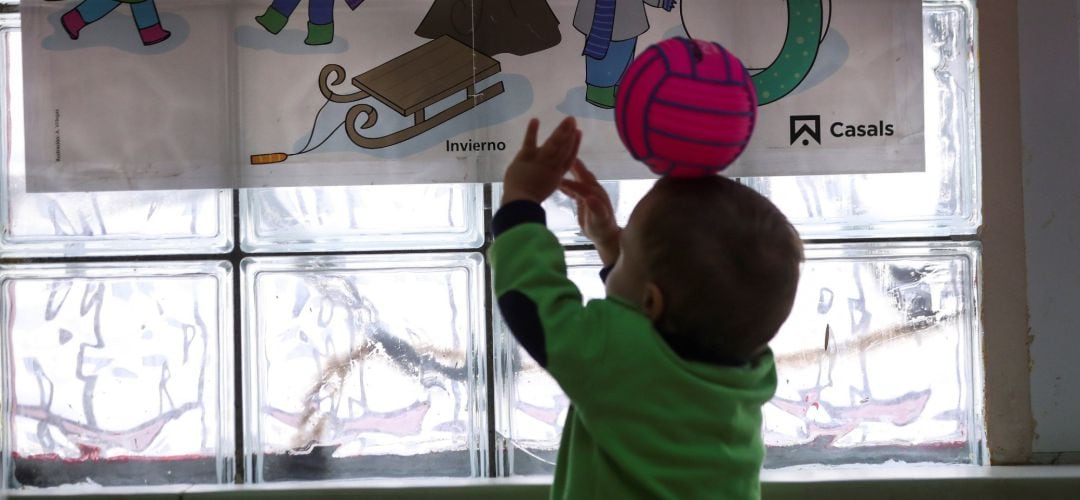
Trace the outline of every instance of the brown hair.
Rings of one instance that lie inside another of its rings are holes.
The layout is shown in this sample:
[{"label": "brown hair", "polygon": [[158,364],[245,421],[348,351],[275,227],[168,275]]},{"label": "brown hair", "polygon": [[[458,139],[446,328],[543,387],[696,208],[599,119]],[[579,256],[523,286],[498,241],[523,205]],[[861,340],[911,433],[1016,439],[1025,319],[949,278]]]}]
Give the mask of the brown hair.
[{"label": "brown hair", "polygon": [[671,347],[683,358],[722,364],[740,364],[752,360],[774,336],[792,309],[804,250],[798,234],[783,214],[766,198],[752,189],[722,176],[695,179],[661,178],[641,203],[646,209],[642,215],[641,238],[648,278],[659,287],[664,296],[664,313],[656,325]]}]

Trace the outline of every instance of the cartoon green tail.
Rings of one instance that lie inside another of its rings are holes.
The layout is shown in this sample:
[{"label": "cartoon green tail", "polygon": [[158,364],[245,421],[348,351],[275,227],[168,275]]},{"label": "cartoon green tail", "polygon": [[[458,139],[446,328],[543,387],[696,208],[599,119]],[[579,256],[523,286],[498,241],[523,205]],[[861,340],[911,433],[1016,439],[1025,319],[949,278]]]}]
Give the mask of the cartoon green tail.
[{"label": "cartoon green tail", "polygon": [[821,0],[787,0],[788,20],[787,35],[782,49],[773,62],[763,70],[753,75],[752,79],[757,93],[759,105],[765,105],[780,99],[792,92],[804,79],[814,64],[817,55],[822,33],[823,10]]}]

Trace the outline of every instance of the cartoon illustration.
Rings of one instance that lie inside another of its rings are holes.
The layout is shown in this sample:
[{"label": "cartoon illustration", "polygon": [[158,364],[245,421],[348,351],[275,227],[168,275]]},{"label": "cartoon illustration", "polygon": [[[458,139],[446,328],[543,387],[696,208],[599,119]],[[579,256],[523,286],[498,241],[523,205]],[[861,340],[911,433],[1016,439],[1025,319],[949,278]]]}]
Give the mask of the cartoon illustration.
[{"label": "cartoon illustration", "polygon": [[676,5],[676,0],[579,0],[574,17],[574,27],[587,37],[583,53],[586,58],[586,101],[601,108],[614,108],[617,87],[635,55],[637,38],[649,29],[645,4],[670,12]]},{"label": "cartoon illustration", "polygon": [[[448,35],[482,53],[491,56],[506,53],[523,56],[539,52],[558,45],[562,39],[559,29],[559,21],[546,0],[517,0],[510,2],[503,0],[435,0],[414,34],[429,39],[435,39],[444,35]],[[470,23],[461,18],[463,14],[472,16]]]},{"label": "cartoon illustration", "polygon": [[[414,138],[505,92],[506,85],[502,80],[477,91],[476,83],[501,73],[501,64],[491,56],[504,53],[523,56],[543,51],[558,45],[562,39],[557,18],[546,0],[520,0],[511,4],[503,1],[479,0],[434,0],[414,33],[430,41],[351,79],[355,92],[338,93],[330,88],[345,82],[346,72],[342,66],[334,64],[325,65],[319,76],[319,90],[327,100],[317,114],[305,145],[292,153],[253,154],[250,158],[252,166],[283,162],[294,156],[305,154],[323,146],[343,126],[350,141],[361,148],[380,149],[394,146]],[[345,120],[320,141],[315,139],[319,118],[330,103],[346,104],[370,98],[394,110],[402,117],[413,117],[413,125],[380,137],[369,137],[360,132],[374,127],[379,117],[377,108],[370,103],[358,103],[349,110]],[[428,117],[426,110],[463,91],[467,97],[463,100]],[[362,114],[366,120],[357,127],[356,122]],[[349,3],[354,9],[361,0]],[[461,19],[463,13],[472,19]],[[276,0],[274,6],[284,2]]]},{"label": "cartoon illustration", "polygon": [[[358,128],[362,130],[372,128],[378,120],[378,111],[372,105],[365,103],[356,104],[348,111],[344,126],[349,139],[358,146],[369,149],[379,149],[395,145],[415,137],[503,93],[506,87],[500,81],[478,91],[474,83],[498,74],[501,70],[500,62],[476,51],[448,36],[443,36],[435,40],[428,42],[352,79],[352,83],[359,91],[349,94],[338,94],[329,87],[343,83],[346,73],[343,67],[332,63],[324,67],[319,78],[320,89],[328,102],[351,103],[372,97],[402,115],[414,117],[414,125],[382,137],[366,137],[357,129],[356,124],[361,115],[366,115],[365,121]],[[308,144],[300,151],[291,155],[283,153],[251,155],[251,164],[256,165],[282,162],[291,156],[307,153],[321,146],[326,140],[312,147]],[[467,98],[430,117],[426,116],[426,108],[464,90]]]},{"label": "cartoon illustration", "polygon": [[60,19],[63,27],[72,40],[77,40],[82,29],[106,16],[122,4],[129,4],[142,42],[146,46],[157,44],[169,38],[171,33],[162,27],[154,0],[84,0],[78,6],[64,14]]},{"label": "cartoon illustration", "polygon": [[[334,10],[335,0],[309,0],[308,33],[304,44],[311,45],[323,45],[330,44],[334,38]],[[264,14],[256,17],[256,21],[269,32],[276,35],[286,26],[292,14],[299,5],[300,0],[273,0],[272,4],[268,6]],[[346,0],[347,4],[353,11],[362,4],[364,0]]]},{"label": "cartoon illustration", "polygon": [[[805,79],[816,62],[820,46],[828,32],[831,19],[831,0],[787,0],[784,4],[786,19],[775,2],[746,1],[742,0],[706,1],[696,0],[687,5],[685,1],[680,8],[683,24],[689,37],[716,41],[739,56],[747,66],[756,89],[759,103],[763,106],[781,99],[795,90]],[[769,45],[768,40],[775,40],[775,44]],[[748,45],[744,40],[754,40]]]}]

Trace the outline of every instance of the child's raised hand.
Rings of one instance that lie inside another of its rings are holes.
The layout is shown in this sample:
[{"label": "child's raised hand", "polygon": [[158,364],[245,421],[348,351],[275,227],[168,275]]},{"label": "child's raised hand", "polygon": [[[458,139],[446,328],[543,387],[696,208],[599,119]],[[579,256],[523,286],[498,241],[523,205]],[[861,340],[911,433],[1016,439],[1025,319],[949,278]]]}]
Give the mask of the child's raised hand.
[{"label": "child's raised hand", "polygon": [[609,196],[600,184],[594,174],[579,160],[575,159],[571,169],[574,180],[563,179],[559,188],[561,192],[574,199],[577,205],[578,220],[583,232],[595,245],[605,266],[612,266],[618,258],[620,251],[619,241],[621,230],[615,219],[615,212]]},{"label": "child's raised hand", "polygon": [[575,120],[571,117],[566,117],[541,146],[537,145],[539,121],[533,118],[529,123],[523,146],[509,166],[504,175],[503,205],[516,200],[528,200],[540,203],[547,199],[559,186],[561,180],[576,159],[581,139],[581,131],[577,129]]}]

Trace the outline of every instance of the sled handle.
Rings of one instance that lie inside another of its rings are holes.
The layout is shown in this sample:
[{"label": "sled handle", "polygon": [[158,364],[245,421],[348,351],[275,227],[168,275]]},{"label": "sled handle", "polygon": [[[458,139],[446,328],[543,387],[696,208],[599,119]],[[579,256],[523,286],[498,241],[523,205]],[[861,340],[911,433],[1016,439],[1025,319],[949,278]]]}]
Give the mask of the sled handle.
[{"label": "sled handle", "polygon": [[284,153],[274,153],[270,154],[263,154],[251,155],[250,159],[252,165],[263,165],[279,163],[284,161],[290,156]]}]

